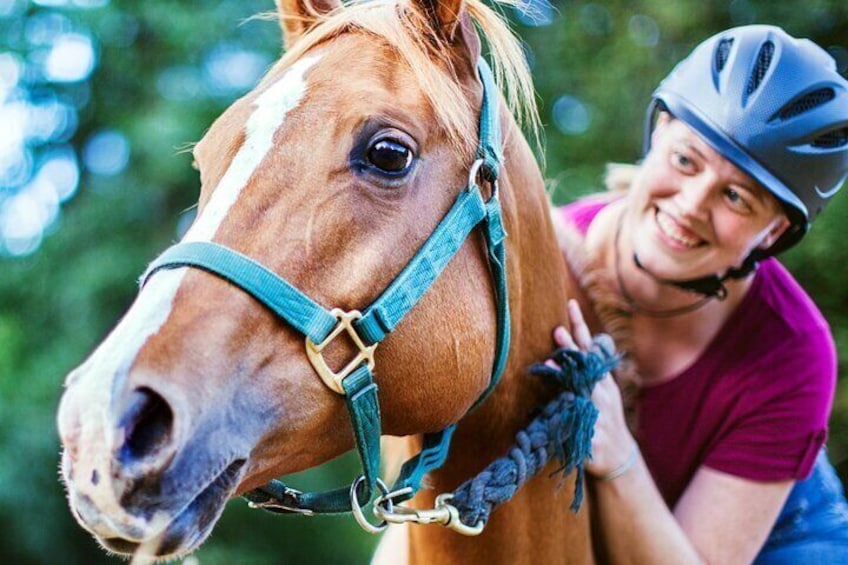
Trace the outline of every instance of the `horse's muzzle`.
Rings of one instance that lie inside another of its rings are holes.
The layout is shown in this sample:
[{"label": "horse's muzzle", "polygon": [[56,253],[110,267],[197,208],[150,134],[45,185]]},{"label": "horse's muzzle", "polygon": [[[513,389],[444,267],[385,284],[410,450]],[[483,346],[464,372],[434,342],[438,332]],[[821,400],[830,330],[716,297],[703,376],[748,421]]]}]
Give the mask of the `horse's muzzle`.
[{"label": "horse's muzzle", "polygon": [[218,426],[212,421],[194,422],[183,400],[145,386],[138,386],[114,400],[104,402],[94,409],[90,403],[90,394],[77,394],[78,382],[67,389],[60,408],[59,426],[63,444],[62,477],[68,491],[69,503],[77,520],[107,549],[117,553],[143,555],[151,557],[176,557],[197,547],[208,535],[244,475],[246,456],[239,453],[218,431]]}]

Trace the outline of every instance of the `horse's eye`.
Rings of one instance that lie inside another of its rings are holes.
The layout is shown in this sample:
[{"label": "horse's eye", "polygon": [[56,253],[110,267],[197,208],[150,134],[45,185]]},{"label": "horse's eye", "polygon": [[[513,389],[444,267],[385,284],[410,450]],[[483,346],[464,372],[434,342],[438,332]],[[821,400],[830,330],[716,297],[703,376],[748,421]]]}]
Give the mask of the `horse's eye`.
[{"label": "horse's eye", "polygon": [[403,174],[408,170],[412,163],[413,157],[412,151],[404,145],[396,141],[388,139],[382,139],[373,144],[367,152],[367,159],[370,164],[381,171],[395,175]]}]

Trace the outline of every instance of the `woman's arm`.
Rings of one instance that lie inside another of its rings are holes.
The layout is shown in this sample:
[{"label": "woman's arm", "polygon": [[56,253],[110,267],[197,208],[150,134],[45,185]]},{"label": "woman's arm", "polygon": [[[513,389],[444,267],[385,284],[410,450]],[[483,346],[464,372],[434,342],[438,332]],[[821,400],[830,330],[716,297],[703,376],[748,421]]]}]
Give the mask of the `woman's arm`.
[{"label": "woman's arm", "polygon": [[764,544],[794,484],[794,479],[772,482],[758,482],[725,473],[702,466],[696,473],[674,509],[674,516],[682,529],[708,563],[748,563],[752,561]]},{"label": "woman's arm", "polygon": [[758,483],[702,467],[687,488],[673,513],[666,506],[641,456],[632,469],[624,475],[609,481],[594,481],[593,489],[596,529],[611,563],[657,564],[706,563],[728,564],[751,562],[762,547],[792,486],[792,480],[770,483]]},{"label": "woman's arm", "polygon": [[[773,482],[755,482],[703,467],[698,470],[673,512],[666,505],[638,449],[635,462],[626,472],[610,480],[593,480],[592,489],[596,528],[608,559],[614,563],[670,563],[750,563],[766,539],[793,484],[792,480]],[[625,422],[620,392],[611,376],[607,376],[597,385],[592,398],[600,413],[592,443],[593,458],[585,467],[590,476],[599,477],[612,473],[627,462],[636,444]],[[587,349],[591,343],[591,336],[577,304],[570,300],[569,306],[572,328],[571,335],[561,327],[555,331],[555,339],[560,346]]]}]

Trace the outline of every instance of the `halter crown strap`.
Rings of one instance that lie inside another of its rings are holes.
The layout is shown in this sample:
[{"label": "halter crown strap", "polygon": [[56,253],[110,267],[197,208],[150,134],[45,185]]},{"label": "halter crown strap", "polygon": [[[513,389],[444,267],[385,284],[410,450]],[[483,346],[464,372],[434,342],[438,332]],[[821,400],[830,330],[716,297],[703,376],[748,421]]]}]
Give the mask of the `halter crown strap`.
[{"label": "halter crown strap", "polygon": [[[477,152],[482,176],[493,185],[493,196],[484,201],[473,172],[466,188],[460,192],[454,204],[425,243],[376,301],[350,326],[370,351],[391,332],[436,280],[476,226],[484,224],[490,268],[495,288],[497,320],[495,361],[489,386],[473,406],[479,405],[501,378],[509,348],[510,330],[505,263],[504,232],[496,183],[501,155],[497,92],[489,66],[481,58],[478,68],[484,91],[480,119],[480,141]],[[339,331],[339,317],[318,304],[286,280],[250,258],[224,246],[210,242],[191,242],[174,245],[151,263],[141,280],[143,285],[158,270],[195,267],[217,275],[246,291],[310,340],[314,349]],[[274,511],[304,513],[347,512],[368,502],[377,486],[386,493],[386,486],[379,480],[380,442],[381,429],[377,387],[371,373],[373,362],[369,356],[369,363],[362,362],[340,375],[335,390],[344,394],[363,470],[363,477],[348,488],[319,493],[301,493],[276,480],[245,495],[255,505]],[[423,451],[405,463],[397,482],[413,497],[424,475],[442,465],[447,455],[455,424],[438,433],[425,434]]]},{"label": "halter crown strap", "polygon": [[478,73],[483,85],[483,96],[479,121],[479,141],[476,155],[478,159],[483,159],[482,172],[486,179],[492,182],[497,180],[500,164],[503,160],[501,139],[498,91],[491,69],[482,57],[478,62]]}]

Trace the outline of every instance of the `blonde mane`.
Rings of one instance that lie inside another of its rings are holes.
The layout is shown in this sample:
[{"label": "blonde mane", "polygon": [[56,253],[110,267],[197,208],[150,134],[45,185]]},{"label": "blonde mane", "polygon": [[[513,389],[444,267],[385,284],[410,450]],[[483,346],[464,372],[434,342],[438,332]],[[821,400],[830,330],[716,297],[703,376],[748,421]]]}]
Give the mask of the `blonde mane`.
[{"label": "blonde mane", "polygon": [[[371,34],[385,41],[415,73],[440,125],[444,128],[453,144],[459,149],[466,149],[476,141],[476,122],[477,108],[472,108],[456,80],[449,49],[426,15],[417,10],[408,0],[357,0],[320,17],[320,22],[296,42],[280,60],[279,65],[288,66],[318,45],[344,33],[355,31]],[[504,95],[509,110],[539,148],[539,119],[532,79],[519,41],[499,14],[478,0],[465,0],[465,6],[489,50],[489,59],[496,81]],[[317,13],[309,0],[302,0],[309,12]],[[512,5],[514,0],[496,0],[503,5]]]}]

